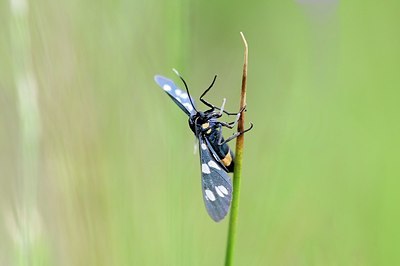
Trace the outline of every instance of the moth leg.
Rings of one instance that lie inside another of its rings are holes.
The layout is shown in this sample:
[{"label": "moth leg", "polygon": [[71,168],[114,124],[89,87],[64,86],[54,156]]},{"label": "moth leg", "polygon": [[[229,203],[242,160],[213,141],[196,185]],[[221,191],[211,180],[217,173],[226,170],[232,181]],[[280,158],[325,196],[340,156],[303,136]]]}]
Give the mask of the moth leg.
[{"label": "moth leg", "polygon": [[239,112],[235,113],[231,112],[228,112],[224,110],[223,112],[228,115],[238,115],[245,111],[246,111],[246,106],[242,107],[242,108]]},{"label": "moth leg", "polygon": [[235,121],[227,123],[225,122],[219,122],[221,125],[231,129],[236,126],[237,123],[241,115],[241,114],[245,108],[244,106],[241,110],[241,111],[236,114],[236,118]]},{"label": "moth leg", "polygon": [[[219,131],[221,131],[222,127],[223,126],[224,126],[231,129],[236,125],[240,117],[241,113],[242,112],[239,112],[236,117],[235,121],[227,123],[225,122],[219,122]],[[228,141],[222,142],[222,133],[221,133],[218,141],[218,145],[222,145],[222,144],[227,142]]]},{"label": "moth leg", "polygon": [[[214,84],[216,80],[217,76],[218,75],[215,75],[213,80],[210,86],[204,91],[200,97],[200,101],[207,106],[211,108],[211,111],[216,110],[214,109],[221,111],[219,116],[217,116],[217,118],[222,116],[222,112],[228,115],[237,115],[238,113],[229,112],[225,110],[224,111],[225,98],[224,101],[223,106],[220,108],[215,106],[204,99],[203,98],[210,90]],[[243,112],[244,109],[245,111],[245,107],[243,107],[242,110],[239,111],[239,113]]]},{"label": "moth leg", "polygon": [[194,146],[193,154],[195,155],[196,154],[198,150],[199,140],[197,137],[195,137]]},{"label": "moth leg", "polygon": [[[216,115],[215,117],[218,118],[222,116],[222,112],[229,116],[233,116],[234,115],[236,116],[244,111],[248,111],[246,110],[246,106],[243,107],[240,111],[235,113],[236,112],[229,112],[225,110],[222,108],[217,107],[207,102],[206,105],[209,106],[214,109],[221,111],[221,112]],[[203,99],[204,100],[201,100],[206,102],[206,101]]]},{"label": "moth leg", "polygon": [[236,126],[237,123],[241,115],[241,113],[238,113],[236,116],[236,117],[235,121],[227,123],[221,122],[224,123],[224,126],[229,128],[231,129]]},{"label": "moth leg", "polygon": [[[232,136],[225,140],[226,141],[221,142],[222,138],[221,136],[220,139],[218,143],[218,145],[222,145],[245,133],[249,131],[253,128],[253,124],[251,123],[250,122],[250,127],[240,132],[237,132],[232,135]],[[222,137],[222,134],[221,135]]]}]

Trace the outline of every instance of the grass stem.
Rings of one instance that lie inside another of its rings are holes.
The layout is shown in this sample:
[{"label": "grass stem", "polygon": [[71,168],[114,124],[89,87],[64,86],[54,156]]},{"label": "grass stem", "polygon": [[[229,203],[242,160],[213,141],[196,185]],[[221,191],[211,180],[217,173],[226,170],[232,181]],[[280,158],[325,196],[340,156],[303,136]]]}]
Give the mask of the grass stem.
[{"label": "grass stem", "polygon": [[[230,215],[228,237],[226,253],[225,261],[225,265],[229,266],[233,265],[235,242],[236,244],[237,228],[238,215],[240,192],[242,162],[244,143],[244,134],[237,137],[236,146],[236,151],[235,168],[233,178],[233,196]],[[240,32],[245,48],[244,55],[244,59],[242,81],[241,91],[240,106],[240,110],[246,106],[246,92],[247,76],[248,54],[248,47],[247,42],[242,32]],[[244,131],[244,111],[240,117],[238,123],[238,131],[240,132]]]}]

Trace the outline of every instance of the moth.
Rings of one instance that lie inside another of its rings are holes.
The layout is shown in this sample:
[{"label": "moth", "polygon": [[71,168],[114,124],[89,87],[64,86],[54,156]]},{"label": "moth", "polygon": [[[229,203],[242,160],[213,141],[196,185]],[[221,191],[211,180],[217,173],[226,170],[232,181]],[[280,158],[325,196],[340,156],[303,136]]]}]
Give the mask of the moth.
[{"label": "moth", "polygon": [[[199,148],[201,171],[201,182],[204,202],[208,213],[213,220],[217,222],[221,221],[227,214],[230,208],[233,189],[231,180],[228,174],[234,171],[234,154],[227,143],[242,134],[252,129],[253,125],[251,122],[249,128],[241,132],[237,132],[225,140],[221,132],[223,127],[231,129],[235,126],[245,108],[236,113],[227,112],[224,107],[226,101],[225,98],[220,108],[213,105],[206,101],[204,97],[210,90],[216,81],[217,75],[215,75],[211,84],[202,94],[199,99],[205,105],[210,108],[205,111],[199,111],[195,106],[194,101],[190,95],[187,84],[180,74],[174,68],[174,72],[179,76],[185,87],[186,91],[181,90],[173,81],[165,77],[158,75],[154,77],[156,82],[189,118],[188,120],[190,128],[198,140]],[[219,120],[223,114],[236,117],[234,121],[228,123]]]}]

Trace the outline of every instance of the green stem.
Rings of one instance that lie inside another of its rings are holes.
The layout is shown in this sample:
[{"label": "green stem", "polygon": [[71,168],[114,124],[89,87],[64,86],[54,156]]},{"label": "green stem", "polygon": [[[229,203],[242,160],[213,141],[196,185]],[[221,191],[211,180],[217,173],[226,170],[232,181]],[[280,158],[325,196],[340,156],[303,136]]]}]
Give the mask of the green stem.
[{"label": "green stem", "polygon": [[[242,163],[244,143],[244,134],[238,136],[236,143],[236,151],[235,168],[233,178],[233,197],[232,201],[230,218],[229,223],[228,238],[225,261],[225,265],[228,266],[233,265],[234,250],[236,241],[237,229],[237,225],[239,205],[240,191],[241,177]],[[245,45],[244,60],[242,82],[241,95],[240,106],[240,110],[246,106],[246,90],[247,74],[248,52],[248,48],[246,40],[242,32],[241,31],[241,36]],[[244,112],[243,112],[238,122],[238,131],[240,132],[244,131]]]}]

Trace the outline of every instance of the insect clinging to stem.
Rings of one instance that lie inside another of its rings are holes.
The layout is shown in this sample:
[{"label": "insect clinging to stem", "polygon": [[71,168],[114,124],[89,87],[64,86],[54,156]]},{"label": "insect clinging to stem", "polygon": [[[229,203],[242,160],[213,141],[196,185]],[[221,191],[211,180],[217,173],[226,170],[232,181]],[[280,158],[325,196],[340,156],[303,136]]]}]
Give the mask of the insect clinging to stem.
[{"label": "insect clinging to stem", "polygon": [[[227,173],[234,172],[234,153],[229,147],[227,143],[242,134],[252,129],[253,125],[251,122],[249,128],[241,132],[237,132],[225,140],[221,132],[223,127],[231,129],[236,125],[242,112],[245,111],[245,107],[236,113],[227,112],[224,108],[226,100],[225,98],[221,107],[217,107],[208,102],[203,98],[210,90],[216,81],[217,75],[215,75],[211,84],[202,94],[199,99],[205,105],[210,108],[204,112],[197,109],[191,96],[186,82],[177,71],[173,69],[185,86],[186,92],[181,90],[172,80],[158,75],[155,76],[155,81],[189,117],[189,126],[198,140],[199,144],[201,171],[202,189],[204,202],[208,213],[213,220],[217,222],[222,220],[227,214],[231,204],[233,188],[231,179]],[[233,122],[224,122],[217,120],[224,114],[237,117]]]}]

